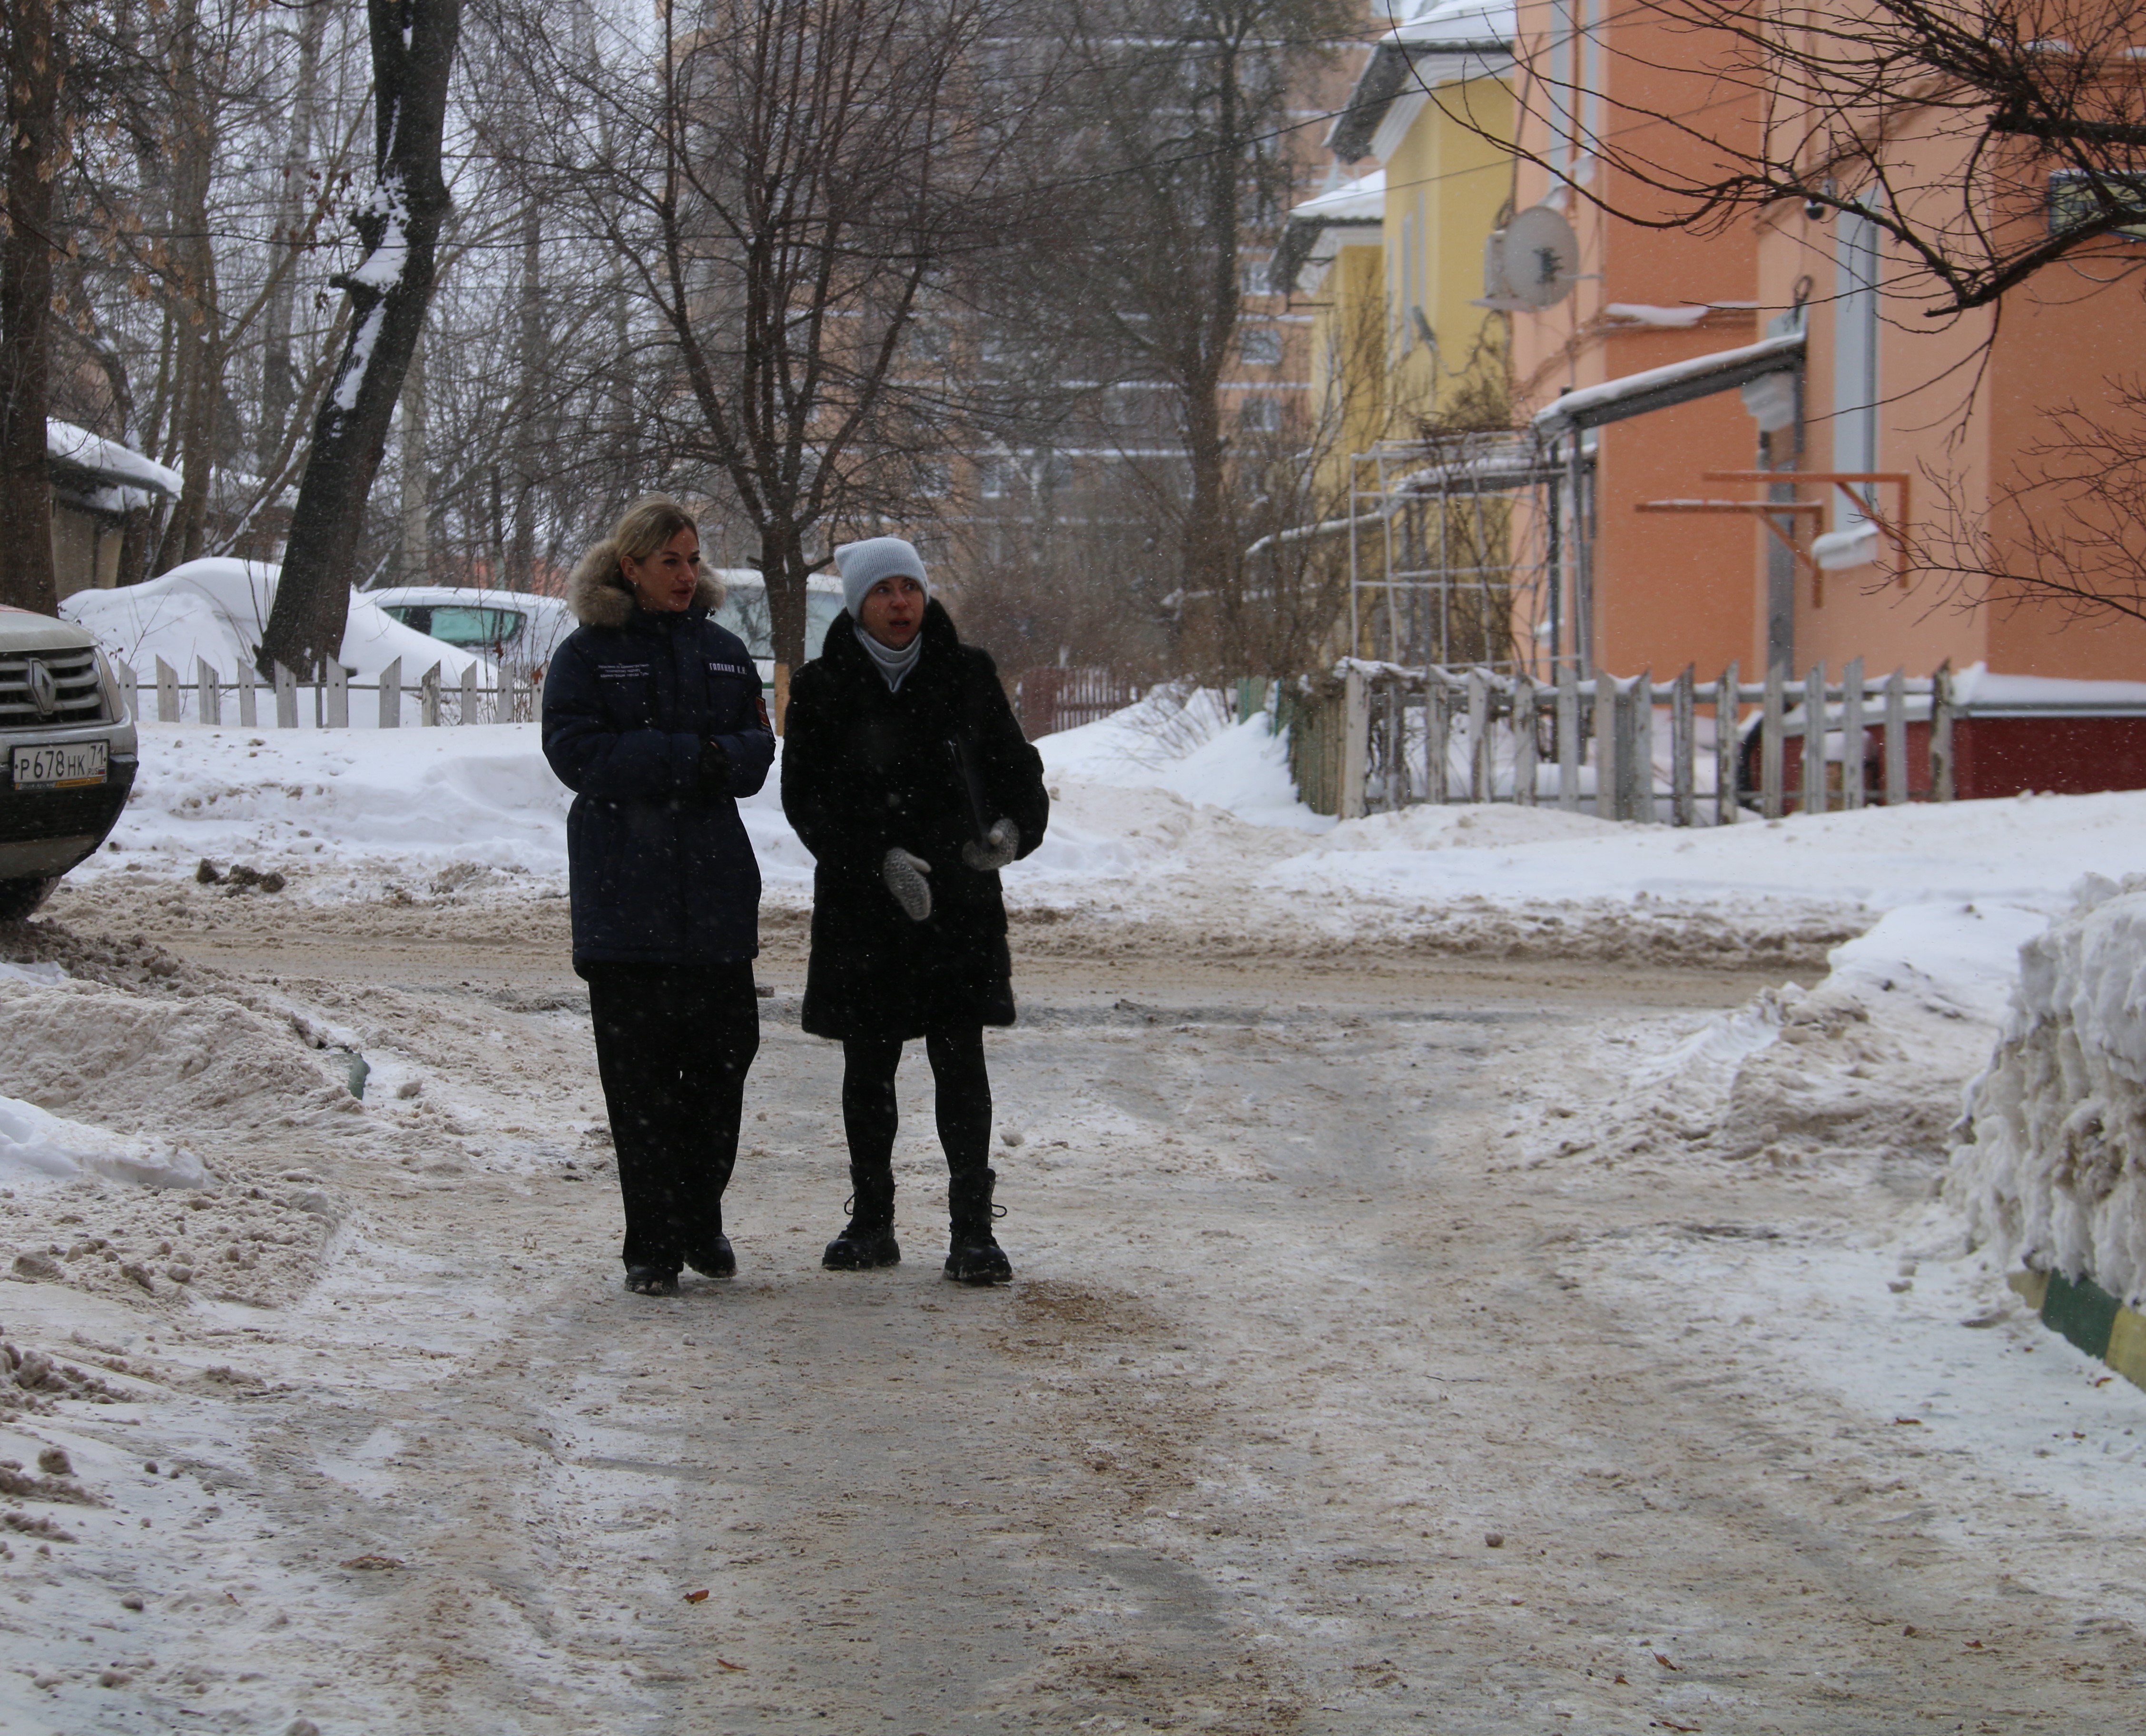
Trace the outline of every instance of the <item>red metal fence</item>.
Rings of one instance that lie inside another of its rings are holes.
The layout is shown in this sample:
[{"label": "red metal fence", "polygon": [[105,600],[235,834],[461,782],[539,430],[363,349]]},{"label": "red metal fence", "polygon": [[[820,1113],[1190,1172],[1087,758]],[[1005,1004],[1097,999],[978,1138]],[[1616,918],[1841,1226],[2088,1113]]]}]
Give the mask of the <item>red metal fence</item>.
[{"label": "red metal fence", "polygon": [[1024,671],[1017,684],[1018,711],[1023,730],[1030,740],[1095,722],[1132,703],[1139,696],[1139,687],[1106,669],[1042,667]]}]

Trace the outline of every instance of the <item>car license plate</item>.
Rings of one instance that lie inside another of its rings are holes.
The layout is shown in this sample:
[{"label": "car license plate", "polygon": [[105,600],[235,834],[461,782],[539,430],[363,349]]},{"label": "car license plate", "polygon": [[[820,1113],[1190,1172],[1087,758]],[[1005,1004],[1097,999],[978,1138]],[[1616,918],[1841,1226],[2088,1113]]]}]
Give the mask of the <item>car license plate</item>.
[{"label": "car license plate", "polygon": [[52,789],[102,785],[107,779],[108,744],[103,740],[15,746],[12,754],[12,781],[15,790]]}]

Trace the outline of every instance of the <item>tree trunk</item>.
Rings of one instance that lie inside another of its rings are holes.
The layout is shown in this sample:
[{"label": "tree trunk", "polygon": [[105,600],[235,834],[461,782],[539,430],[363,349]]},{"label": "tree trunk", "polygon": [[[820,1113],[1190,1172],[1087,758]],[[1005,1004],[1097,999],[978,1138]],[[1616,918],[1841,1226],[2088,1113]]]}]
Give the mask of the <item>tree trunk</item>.
[{"label": "tree trunk", "polygon": [[542,232],[539,200],[532,194],[524,198],[517,363],[520,411],[514,435],[514,507],[512,535],[506,566],[506,581],[510,589],[524,591],[534,589],[536,508],[542,445],[539,404],[546,393],[546,327],[541,274]]},{"label": "tree trunk", "polygon": [[351,325],[333,382],[322,402],[294,514],[290,541],[261,654],[264,672],[277,662],[312,676],[339,653],[348,609],[352,556],[361,543],[366,503],[379,467],[397,402],[422,328],[434,282],[437,239],[450,204],[440,162],[447,88],[460,21],[460,0],[367,0],[375,90],[376,182],[357,226],[366,257],[354,272],[335,281],[347,294]]},{"label": "tree trunk", "polygon": [[[305,215],[312,194],[306,174],[311,152],[321,46],[329,8],[327,0],[300,0],[299,52],[272,252],[298,247],[306,224]],[[257,434],[257,466],[265,477],[281,447],[296,392],[292,351],[296,270],[287,271],[272,292],[265,311],[261,409]]]},{"label": "tree trunk", "polygon": [[180,316],[176,432],[183,486],[158,551],[157,566],[160,572],[203,553],[207,514],[217,457],[214,436],[221,397],[223,347],[208,207],[216,139],[199,72],[200,31],[198,4],[188,0],[174,16],[171,77],[177,142],[172,164],[172,200]]},{"label": "tree trunk", "polygon": [[57,97],[61,70],[52,0],[17,0],[7,8],[7,119],[10,129],[7,194],[8,233],[0,242],[0,602],[45,614],[56,614],[58,601],[53,559],[46,433],[54,178],[58,165]]},{"label": "tree trunk", "polygon": [[805,661],[806,572],[801,533],[792,525],[771,525],[762,531],[762,570],[770,612],[774,661],[794,671]]},{"label": "tree trunk", "polygon": [[397,562],[401,584],[418,585],[430,583],[429,519],[429,476],[427,453],[427,411],[426,391],[426,349],[422,341],[413,352],[402,397],[400,546]]}]

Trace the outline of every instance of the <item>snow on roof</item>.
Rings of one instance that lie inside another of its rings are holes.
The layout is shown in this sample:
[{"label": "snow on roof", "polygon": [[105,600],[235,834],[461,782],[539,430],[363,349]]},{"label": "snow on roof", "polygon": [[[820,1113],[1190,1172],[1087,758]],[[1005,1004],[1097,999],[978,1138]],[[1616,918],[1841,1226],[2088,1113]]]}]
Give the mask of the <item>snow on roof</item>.
[{"label": "snow on roof", "polygon": [[1574,427],[1590,427],[1731,388],[1751,378],[1798,365],[1805,344],[1804,332],[1799,331],[1769,337],[1750,345],[1686,359],[1565,392],[1534,416],[1530,424],[1540,434],[1553,436]]},{"label": "snow on roof", "polygon": [[1385,33],[1378,42],[1327,137],[1325,144],[1345,162],[1355,162],[1370,153],[1371,142],[1395,100],[1411,88],[1421,90],[1504,72],[1509,68],[1516,26],[1515,7],[1507,0],[1435,0]]},{"label": "snow on roof", "polygon": [[1270,282],[1297,287],[1299,276],[1308,265],[1330,263],[1340,247],[1354,237],[1348,232],[1377,229],[1382,226],[1385,186],[1385,172],[1377,170],[1292,207],[1280,241],[1275,250],[1270,271]]},{"label": "snow on roof", "polygon": [[47,458],[89,472],[107,483],[127,485],[164,495],[177,496],[184,486],[181,475],[124,444],[98,436],[75,425],[51,418],[47,422]]},{"label": "snow on roof", "polygon": [[1291,222],[1304,220],[1323,222],[1382,222],[1386,179],[1385,171],[1380,169],[1341,184],[1291,207],[1288,216]]},{"label": "snow on roof", "polygon": [[1516,7],[1509,0],[1435,0],[1397,25],[1381,39],[1411,46],[1439,48],[1510,47],[1517,32]]},{"label": "snow on roof", "polygon": [[2146,681],[2078,680],[1994,673],[1979,662],[1959,673],[1954,679],[1953,698],[1956,709],[1974,716],[2054,716],[2146,712]]}]

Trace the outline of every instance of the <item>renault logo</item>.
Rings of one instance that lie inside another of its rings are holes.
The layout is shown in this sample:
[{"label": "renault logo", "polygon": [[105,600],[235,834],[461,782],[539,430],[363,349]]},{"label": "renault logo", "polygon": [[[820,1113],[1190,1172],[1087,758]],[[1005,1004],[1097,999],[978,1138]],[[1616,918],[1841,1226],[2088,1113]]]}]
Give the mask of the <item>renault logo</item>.
[{"label": "renault logo", "polygon": [[27,664],[27,681],[31,698],[40,717],[48,718],[54,715],[59,706],[59,695],[55,680],[47,666],[41,661],[32,659]]}]

